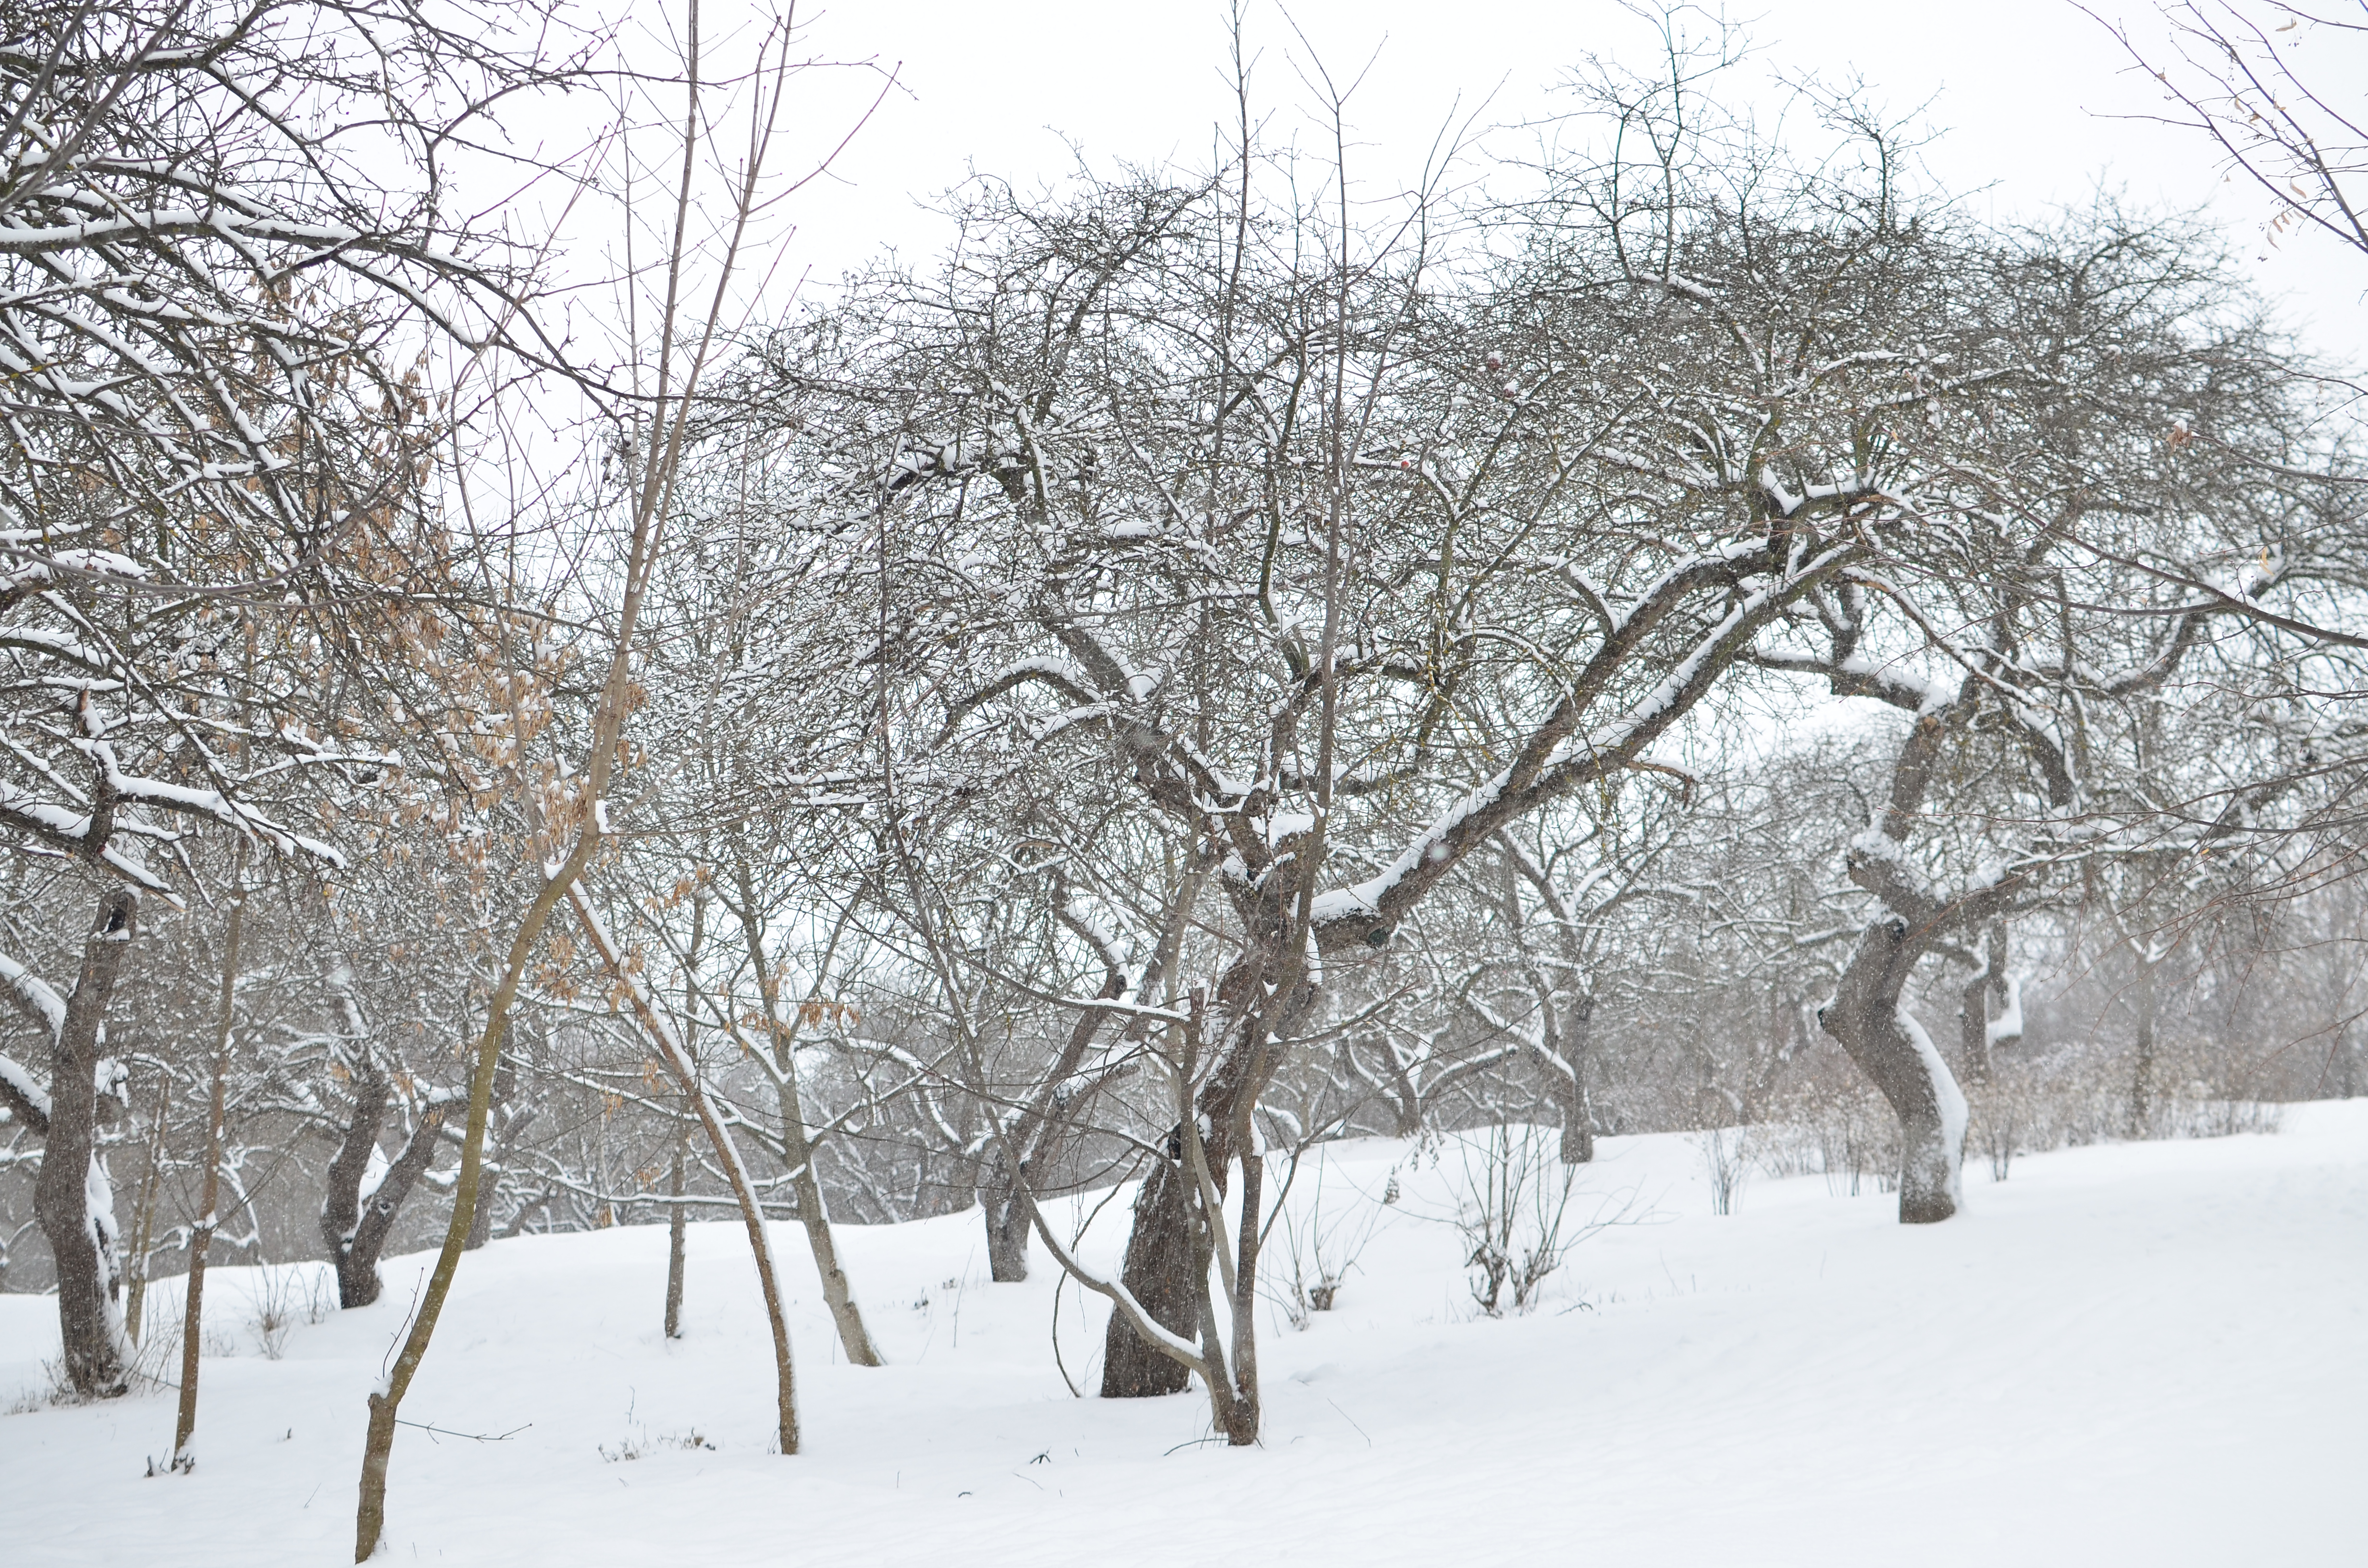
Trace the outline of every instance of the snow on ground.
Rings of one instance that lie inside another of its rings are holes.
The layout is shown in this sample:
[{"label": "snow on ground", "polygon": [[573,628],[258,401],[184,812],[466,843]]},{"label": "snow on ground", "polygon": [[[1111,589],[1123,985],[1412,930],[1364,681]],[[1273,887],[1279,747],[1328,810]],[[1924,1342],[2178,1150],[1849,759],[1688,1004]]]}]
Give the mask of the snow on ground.
[{"label": "snow on ground", "polygon": [[[2368,1445],[2368,1101],[2290,1108],[2278,1135],[2078,1149],[2020,1161],[2004,1185],[1970,1166],[1968,1213],[1941,1227],[1901,1228],[1889,1196],[1835,1197],[1824,1176],[1752,1182],[1732,1217],[1712,1214],[1698,1149],[1681,1136],[1606,1140],[1577,1208],[1627,1217],[1583,1242],[1531,1314],[1487,1321],[1473,1311],[1447,1211],[1463,1157],[1452,1144],[1436,1162],[1385,1142],[1336,1146],[1326,1166],[1320,1224],[1374,1233],[1331,1313],[1261,1324],[1268,1426],[1260,1449],[1212,1447],[1201,1395],[1128,1403],[1072,1398],[1051,1356],[1055,1271],[1038,1246],[1027,1285],[989,1285],[976,1215],[840,1233],[850,1269],[890,1368],[854,1369],[837,1358],[798,1231],[780,1226],[776,1254],[791,1271],[805,1453],[771,1455],[769,1352],[737,1224],[693,1227],[685,1339],[661,1338],[665,1232],[654,1227],[497,1243],[468,1258],[405,1418],[507,1442],[401,1433],[390,1488],[390,1560],[470,1564],[1073,1564],[1218,1560],[1311,1565],[1598,1561],[1625,1564],[2354,1563],[2362,1561],[2362,1481]],[[392,1262],[381,1303],[292,1330],[278,1360],[256,1352],[252,1269],[210,1276],[211,1338],[196,1473],[145,1479],[171,1442],[170,1393],[0,1416],[0,1556],[13,1566],[332,1564],[348,1561],[363,1411],[427,1259]],[[53,1301],[0,1296],[0,1409],[56,1350]],[[1060,1291],[1062,1351],[1087,1391],[1102,1312]],[[1088,1235],[1107,1259],[1121,1235],[1122,1201]],[[1304,1221],[1315,1189],[1305,1171],[1292,1202]],[[1395,1165],[1404,1196],[1377,1203]]]}]

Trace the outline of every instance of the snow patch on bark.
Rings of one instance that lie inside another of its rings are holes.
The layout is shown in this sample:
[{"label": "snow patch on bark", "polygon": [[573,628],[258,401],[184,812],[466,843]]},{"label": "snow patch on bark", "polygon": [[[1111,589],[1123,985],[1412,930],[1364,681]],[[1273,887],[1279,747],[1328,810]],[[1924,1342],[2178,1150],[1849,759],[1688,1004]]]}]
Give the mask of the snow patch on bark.
[{"label": "snow patch on bark", "polygon": [[2009,974],[2005,980],[2006,998],[1999,1017],[1988,1022],[1986,1028],[1986,1043],[1993,1047],[2020,1039],[2024,1031],[2021,983],[2020,977]]},{"label": "snow patch on bark", "polygon": [[85,1221],[98,1252],[104,1327],[119,1365],[128,1366],[132,1358],[125,1324],[123,1289],[124,1273],[120,1247],[120,1233],[113,1210],[112,1185],[101,1158],[95,1153],[88,1161],[84,1189]]},{"label": "snow patch on bark", "polygon": [[1903,1002],[1895,1013],[1899,1028],[1916,1053],[1931,1086],[1941,1121],[1941,1143],[1938,1151],[1909,1146],[1905,1156],[1911,1165],[1920,1160],[1933,1164],[1925,1173],[1927,1191],[1945,1191],[1952,1206],[1962,1208],[1961,1173],[1963,1150],[1969,1119],[1968,1104],[1955,1078],[1922,1026]]}]

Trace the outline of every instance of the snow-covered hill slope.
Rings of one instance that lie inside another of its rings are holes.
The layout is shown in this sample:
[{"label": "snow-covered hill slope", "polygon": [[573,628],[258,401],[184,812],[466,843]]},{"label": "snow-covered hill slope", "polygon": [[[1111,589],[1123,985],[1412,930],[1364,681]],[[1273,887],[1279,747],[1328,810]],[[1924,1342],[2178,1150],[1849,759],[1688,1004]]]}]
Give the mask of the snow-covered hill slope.
[{"label": "snow-covered hill slope", "polygon": [[[1712,1214],[1699,1150],[1682,1137],[1608,1140],[1574,1212],[1626,1219],[1578,1244],[1532,1313],[1491,1321],[1474,1314],[1448,1210],[1464,1154],[1344,1144],[1293,1192],[1301,1226],[1372,1234],[1331,1312],[1262,1324],[1266,1443],[1247,1452],[1206,1444],[1206,1402],[1073,1399],[1052,1357],[1055,1271],[1038,1247],[1029,1284],[990,1286],[975,1215],[842,1233],[850,1272],[893,1366],[864,1371],[837,1359],[797,1231],[783,1225],[776,1253],[792,1271],[806,1453],[771,1455],[769,1355],[743,1241],[729,1222],[693,1228],[686,1338],[661,1338],[665,1232],[655,1227],[498,1243],[470,1257],[405,1416],[449,1432],[514,1435],[496,1444],[404,1430],[390,1485],[390,1560],[466,1564],[1099,1564],[1211,1561],[1310,1565],[1534,1562],[1643,1564],[2351,1564],[2368,1560],[2368,1101],[2290,1108],[2279,1135],[2089,1148],[2021,1160],[2003,1185],[1970,1168],[1968,1213],[1942,1227],[1900,1228],[1884,1196],[1836,1197],[1824,1177],[1753,1181],[1733,1216]],[[332,1564],[348,1560],[363,1411],[426,1259],[393,1262],[381,1304],[292,1330],[278,1360],[256,1353],[252,1269],[211,1276],[223,1355],[206,1362],[199,1467],[189,1477],[144,1478],[171,1442],[170,1394],[0,1416],[0,1558],[13,1566]],[[52,1301],[0,1296],[0,1402],[55,1352]],[[1059,1291],[1060,1347],[1088,1392],[1102,1313]],[[1108,1209],[1086,1248],[1106,1261],[1120,1238],[1124,1204]],[[1279,1234],[1269,1261],[1287,1280],[1291,1260]]]}]

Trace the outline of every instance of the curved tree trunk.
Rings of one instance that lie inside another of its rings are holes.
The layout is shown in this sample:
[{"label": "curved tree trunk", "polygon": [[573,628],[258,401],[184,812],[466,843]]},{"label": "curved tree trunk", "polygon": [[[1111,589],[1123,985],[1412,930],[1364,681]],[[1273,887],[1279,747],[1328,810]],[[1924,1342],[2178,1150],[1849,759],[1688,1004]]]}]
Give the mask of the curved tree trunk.
[{"label": "curved tree trunk", "polygon": [[1898,1119],[1901,1138],[1900,1218],[1903,1223],[1930,1223],[1951,1219],[1962,1205],[1961,1168],[1969,1109],[1957,1081],[1933,1042],[1905,1005],[1904,993],[1916,965],[1948,931],[1994,920],[2002,915],[2021,884],[2019,875],[1998,873],[1941,896],[1926,887],[1907,859],[1905,849],[1920,823],[1928,790],[1945,756],[1978,717],[1987,689],[1968,675],[1956,699],[1935,711],[1920,711],[1894,760],[1889,798],[1868,830],[1851,841],[1845,861],[1850,881],[1880,899],[1885,914],[1865,930],[1819,1022],[1882,1093]]},{"label": "curved tree trunk", "polygon": [[1935,1222],[1952,1218],[1961,1204],[1960,1171],[1967,1120],[1966,1103],[1957,1083],[1927,1035],[1903,1005],[1902,991],[1924,944],[1914,939],[1907,922],[1894,917],[1878,923],[1865,933],[1837,990],[1836,999],[1818,1014],[1821,1025],[1884,1095],[1899,1120],[1901,1133],[1900,1219],[1905,1224]]},{"label": "curved tree trunk", "polygon": [[136,894],[116,887],[101,893],[74,988],[53,1042],[48,1133],[35,1190],[34,1210],[56,1263],[63,1351],[68,1376],[77,1393],[89,1399],[120,1396],[127,1387],[130,1354],[122,1317],[123,1274],[107,1173],[97,1153],[97,1093],[95,1078],[103,1036],[104,1017],[134,933]]}]

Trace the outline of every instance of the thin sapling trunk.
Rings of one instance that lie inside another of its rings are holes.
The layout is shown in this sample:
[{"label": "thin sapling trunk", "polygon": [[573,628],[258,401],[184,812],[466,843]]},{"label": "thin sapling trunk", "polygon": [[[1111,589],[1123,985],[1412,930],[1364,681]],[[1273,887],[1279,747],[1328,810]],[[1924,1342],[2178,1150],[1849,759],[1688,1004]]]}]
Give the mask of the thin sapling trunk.
[{"label": "thin sapling trunk", "polygon": [[205,1158],[201,1176],[199,1217],[192,1233],[185,1304],[179,1396],[171,1471],[185,1474],[195,1467],[191,1444],[196,1426],[200,1369],[202,1306],[208,1256],[218,1223],[219,1174],[224,1128],[227,1083],[234,1032],[235,1000],[245,900],[245,846],[243,841],[234,852],[225,927],[223,958],[215,1028],[215,1048],[211,1068]]}]

